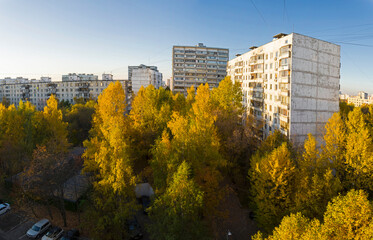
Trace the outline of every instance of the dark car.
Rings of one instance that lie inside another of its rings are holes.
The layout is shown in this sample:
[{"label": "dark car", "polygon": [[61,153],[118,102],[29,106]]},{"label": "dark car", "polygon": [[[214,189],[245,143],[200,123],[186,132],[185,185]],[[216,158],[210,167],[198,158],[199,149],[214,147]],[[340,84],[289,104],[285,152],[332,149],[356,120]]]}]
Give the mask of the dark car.
[{"label": "dark car", "polygon": [[79,231],[75,229],[72,229],[64,233],[63,237],[59,240],[77,240],[79,236]]},{"label": "dark car", "polygon": [[144,214],[148,214],[147,208],[148,209],[149,207],[151,202],[149,197],[147,196],[142,196],[141,199],[143,210]]},{"label": "dark car", "polygon": [[131,240],[134,240],[141,239],[143,236],[141,229],[141,227],[138,223],[136,218],[135,217],[127,221],[128,226],[128,230],[129,234]]}]

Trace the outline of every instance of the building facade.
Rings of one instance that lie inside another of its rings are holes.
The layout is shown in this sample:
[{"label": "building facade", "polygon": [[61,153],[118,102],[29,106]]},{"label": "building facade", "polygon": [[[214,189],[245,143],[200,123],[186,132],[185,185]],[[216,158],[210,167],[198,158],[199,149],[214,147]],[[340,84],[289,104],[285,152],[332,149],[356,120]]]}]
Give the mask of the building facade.
[{"label": "building facade", "polygon": [[147,66],[142,64],[138,66],[128,66],[128,80],[131,82],[132,86],[132,90],[135,94],[140,90],[141,86],[145,87],[145,88],[149,85],[153,85],[153,86],[158,89],[162,86],[162,73],[159,72],[156,66]]},{"label": "building facade", "polygon": [[222,48],[213,48],[204,46],[201,42],[197,46],[173,46],[172,61],[172,75],[171,90],[175,93],[180,93],[187,94],[187,89],[193,86],[197,87],[201,84],[208,83],[211,88],[217,87],[220,82],[226,75],[226,69],[229,56],[229,50]]},{"label": "building facade", "polygon": [[53,93],[61,102],[62,100],[74,104],[74,98],[83,98],[84,100],[93,99],[97,99],[103,90],[111,83],[117,81],[121,82],[127,98],[127,104],[130,105],[131,101],[131,87],[128,80],[98,80],[97,76],[90,78],[95,80],[80,80],[73,78],[70,80],[65,78],[63,81],[51,81],[51,78],[47,77],[43,77],[39,80],[23,78],[19,77],[14,79],[10,78],[0,79],[0,100],[6,98],[10,104],[18,105],[20,101],[28,101],[35,105],[38,110],[42,110],[46,106],[46,102]]},{"label": "building facade", "polygon": [[66,75],[62,75],[62,81],[93,81],[98,80],[98,76],[97,75],[89,74],[79,73],[81,74],[72,73],[70,73]]},{"label": "building facade", "polygon": [[250,51],[236,57],[228,62],[227,71],[232,80],[240,82],[243,90],[243,103],[247,110],[247,113],[252,115],[263,123],[263,138],[267,137],[270,133],[277,129],[287,136],[296,143],[303,143],[309,132],[317,138],[322,137],[326,123],[332,114],[339,111],[340,62],[340,46],[296,33],[288,34],[277,34],[271,42],[259,47],[252,47]]},{"label": "building facade", "polygon": [[366,104],[373,104],[373,98],[369,98],[368,93],[362,92],[362,91],[358,93],[358,96],[350,97],[347,98],[348,105],[349,104],[354,104],[355,107],[359,107]]}]

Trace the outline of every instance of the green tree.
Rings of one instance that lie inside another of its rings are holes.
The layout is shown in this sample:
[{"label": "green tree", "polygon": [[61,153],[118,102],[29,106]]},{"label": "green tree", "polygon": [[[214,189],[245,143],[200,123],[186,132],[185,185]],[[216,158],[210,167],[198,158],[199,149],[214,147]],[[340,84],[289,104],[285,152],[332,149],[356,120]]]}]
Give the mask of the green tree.
[{"label": "green tree", "polygon": [[149,227],[149,231],[153,239],[166,240],[206,239],[207,230],[200,217],[203,207],[203,193],[198,186],[190,176],[191,175],[190,168],[186,162],[182,162],[173,176],[171,181],[167,188],[166,192],[156,199],[153,205],[150,209],[150,216],[152,223]]},{"label": "green tree", "polygon": [[91,100],[83,104],[76,104],[72,105],[71,110],[67,112],[65,116],[64,115],[64,119],[68,124],[68,136],[69,142],[76,146],[81,146],[84,140],[88,139],[89,133],[90,128],[91,130],[92,124],[92,116],[95,110],[95,102]]}]

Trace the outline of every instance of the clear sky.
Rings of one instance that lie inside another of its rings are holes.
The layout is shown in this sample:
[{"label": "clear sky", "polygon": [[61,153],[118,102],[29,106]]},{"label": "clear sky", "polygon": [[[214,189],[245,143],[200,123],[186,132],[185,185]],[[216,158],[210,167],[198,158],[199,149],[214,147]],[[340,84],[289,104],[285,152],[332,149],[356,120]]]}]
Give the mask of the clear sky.
[{"label": "clear sky", "polygon": [[207,0],[85,0],[0,0],[0,78],[21,76],[32,78],[43,76],[51,76],[53,80],[60,80],[62,74],[72,72],[102,74],[104,72],[113,74],[115,78],[127,79],[127,65],[155,64],[164,75],[164,80],[171,76],[172,45],[195,45],[200,42],[208,46],[229,48],[231,59],[235,54],[248,51],[251,46],[264,44],[272,40],[272,36],[281,32],[287,33],[296,32],[336,43],[341,45],[341,91],[354,94],[361,89],[373,95],[373,76],[370,72],[373,68],[373,0]]}]

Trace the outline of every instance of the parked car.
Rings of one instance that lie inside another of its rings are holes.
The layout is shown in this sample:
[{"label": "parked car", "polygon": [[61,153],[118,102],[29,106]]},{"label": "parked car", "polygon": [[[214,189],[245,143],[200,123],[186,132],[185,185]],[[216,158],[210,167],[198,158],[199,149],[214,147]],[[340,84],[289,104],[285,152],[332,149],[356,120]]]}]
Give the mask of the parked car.
[{"label": "parked car", "polygon": [[136,217],[133,217],[133,218],[127,221],[129,234],[131,240],[137,240],[142,238],[143,236],[141,229],[141,227],[138,223]]},{"label": "parked car", "polygon": [[10,205],[7,203],[4,203],[0,204],[0,215],[5,213],[9,211],[10,209]]},{"label": "parked car", "polygon": [[51,228],[50,228],[48,232],[42,237],[42,240],[56,240],[63,234],[63,230],[59,227],[53,227]]},{"label": "parked car", "polygon": [[42,219],[36,223],[27,231],[26,235],[30,238],[34,238],[34,239],[40,236],[46,231],[48,230],[51,225],[48,219]]},{"label": "parked car", "polygon": [[147,210],[149,207],[151,202],[149,197],[147,196],[142,196],[141,199],[143,210],[144,214],[148,214]]},{"label": "parked car", "polygon": [[64,232],[64,233],[61,239],[59,240],[77,240],[79,236],[79,231],[75,229],[72,229],[67,232]]}]

